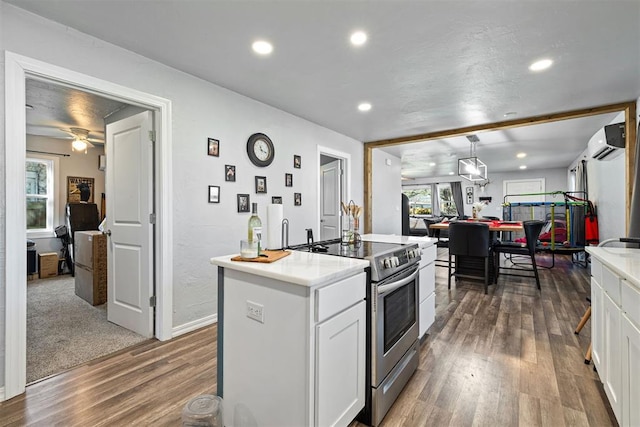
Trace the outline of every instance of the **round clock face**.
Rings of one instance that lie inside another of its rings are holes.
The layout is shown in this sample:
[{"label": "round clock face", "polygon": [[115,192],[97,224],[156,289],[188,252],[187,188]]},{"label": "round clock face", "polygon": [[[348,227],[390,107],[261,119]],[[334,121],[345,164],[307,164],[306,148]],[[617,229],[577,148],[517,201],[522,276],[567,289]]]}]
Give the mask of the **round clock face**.
[{"label": "round clock face", "polygon": [[270,165],[274,158],[274,145],[267,135],[261,133],[258,133],[251,135],[247,142],[247,153],[252,163],[257,166],[264,167]]}]

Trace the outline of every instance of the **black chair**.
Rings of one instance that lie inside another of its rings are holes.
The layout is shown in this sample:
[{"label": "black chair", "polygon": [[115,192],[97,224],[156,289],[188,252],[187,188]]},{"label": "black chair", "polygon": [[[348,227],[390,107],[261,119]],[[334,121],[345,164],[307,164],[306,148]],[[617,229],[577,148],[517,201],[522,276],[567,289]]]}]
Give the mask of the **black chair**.
[{"label": "black chair", "polygon": [[[523,222],[523,226],[527,243],[509,242],[502,242],[494,245],[493,250],[496,256],[495,280],[496,284],[501,269],[505,270],[531,272],[535,275],[511,273],[501,273],[505,275],[535,278],[538,291],[541,289],[535,256],[537,241],[540,233],[546,221],[533,220]],[[510,267],[500,266],[499,257],[500,253],[512,255],[518,255],[530,258],[530,264],[517,263],[513,263],[514,267]]]},{"label": "black chair", "polygon": [[[484,281],[484,291],[487,295],[490,276],[490,260],[492,256],[489,225],[484,223],[470,222],[452,222],[449,226],[449,239],[448,288],[451,289],[451,276],[464,278],[475,279]],[[454,265],[452,257],[455,257],[455,268],[452,273],[453,264]]]}]

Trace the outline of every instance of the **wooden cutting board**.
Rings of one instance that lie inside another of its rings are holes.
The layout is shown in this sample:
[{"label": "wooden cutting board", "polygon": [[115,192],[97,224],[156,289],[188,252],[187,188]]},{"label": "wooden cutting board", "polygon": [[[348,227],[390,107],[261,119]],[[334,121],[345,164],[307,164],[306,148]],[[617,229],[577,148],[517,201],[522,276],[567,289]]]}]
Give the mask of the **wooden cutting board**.
[{"label": "wooden cutting board", "polygon": [[264,263],[271,263],[290,255],[291,251],[277,250],[263,250],[260,255],[267,255],[265,256],[260,256],[256,258],[244,258],[238,255],[230,259],[233,261],[253,262]]}]

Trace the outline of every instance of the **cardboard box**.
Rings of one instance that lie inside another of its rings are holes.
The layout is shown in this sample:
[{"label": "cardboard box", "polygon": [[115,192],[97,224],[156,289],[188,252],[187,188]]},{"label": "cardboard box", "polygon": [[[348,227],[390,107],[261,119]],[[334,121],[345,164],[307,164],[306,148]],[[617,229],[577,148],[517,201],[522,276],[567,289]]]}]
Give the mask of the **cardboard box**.
[{"label": "cardboard box", "polygon": [[53,277],[58,275],[58,254],[55,252],[51,252],[49,253],[43,253],[39,254],[39,275],[40,279],[45,278]]},{"label": "cardboard box", "polygon": [[105,303],[107,299],[107,253],[106,236],[99,231],[80,231],[75,233],[76,256],[75,261],[75,294],[93,305],[100,305]]}]

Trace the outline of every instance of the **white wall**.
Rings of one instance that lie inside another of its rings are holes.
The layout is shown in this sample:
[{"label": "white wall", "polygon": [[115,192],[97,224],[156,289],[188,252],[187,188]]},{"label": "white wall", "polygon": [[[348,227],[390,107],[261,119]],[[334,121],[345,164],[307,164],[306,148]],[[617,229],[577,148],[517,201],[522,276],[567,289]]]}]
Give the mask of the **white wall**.
[{"label": "white wall", "polygon": [[401,162],[399,158],[389,154],[379,149],[374,149],[372,153],[372,186],[373,190],[372,195],[372,232],[379,234],[395,234],[400,235],[402,231],[401,206],[401,196],[402,192],[401,179]]},{"label": "white wall", "polygon": [[[502,206],[504,196],[503,191],[503,182],[506,180],[515,180],[535,178],[545,178],[545,192],[562,191],[568,191],[567,170],[563,168],[555,168],[553,169],[523,170],[522,171],[499,173],[488,173],[488,177],[490,182],[483,193],[478,185],[473,185],[468,181],[456,176],[450,176],[427,179],[417,179],[406,183],[411,188],[415,185],[424,184],[462,181],[462,186],[463,198],[465,203],[464,210],[466,216],[472,216],[472,204],[466,204],[466,187],[474,186],[474,201],[479,201],[479,197],[492,197],[492,201],[479,213],[479,216],[494,216],[502,218],[503,211]],[[546,201],[563,201],[563,199],[554,198],[551,196],[546,196]]]},{"label": "white wall", "polygon": [[[236,193],[250,193],[252,202],[259,202],[259,215],[266,219],[266,206],[274,195],[283,196],[284,214],[290,221],[290,244],[305,241],[305,229],[316,224],[318,211],[316,190],[319,168],[316,162],[318,144],[351,154],[352,181],[351,198],[362,205],[363,146],[360,142],[128,51],[0,2],[2,35],[0,39],[0,48],[168,99],[172,101],[172,135],[174,242],[174,310],[173,325],[178,326],[216,313],[216,269],[209,264],[210,257],[239,252],[239,242],[245,235],[249,214],[236,214]],[[250,163],[246,154],[246,140],[255,132],[265,132],[275,144],[275,160],[269,168],[257,168]],[[268,195],[255,195],[253,178],[257,175],[268,177]],[[221,203],[207,204],[207,185],[221,185]],[[207,157],[207,137],[220,139],[220,157]],[[237,181],[230,183],[224,182],[224,164],[236,165]],[[294,173],[294,188],[284,188],[284,172]],[[302,207],[293,207],[293,192],[302,192]],[[302,169],[293,169],[293,154],[302,155]],[[4,297],[0,301],[0,331],[4,331]],[[0,152],[4,153],[4,120],[1,120]],[[1,248],[0,272],[4,273],[5,248]],[[4,88],[4,56],[2,56],[1,81],[0,88]],[[4,182],[2,182],[2,219],[4,225]],[[25,177],[7,177],[9,184]],[[4,118],[4,89],[2,93],[1,106]],[[5,283],[0,283],[0,295],[4,295]]]},{"label": "white wall", "polygon": [[[599,240],[601,241],[611,238],[617,238],[626,236],[626,210],[625,157],[624,152],[612,160],[596,160],[591,158],[587,149],[572,163],[569,169],[573,169],[583,159],[587,161],[588,198],[596,205],[598,218]],[[603,127],[591,137],[589,142],[601,140],[605,138]],[[610,123],[618,123],[625,120],[624,113],[620,113]]]}]

